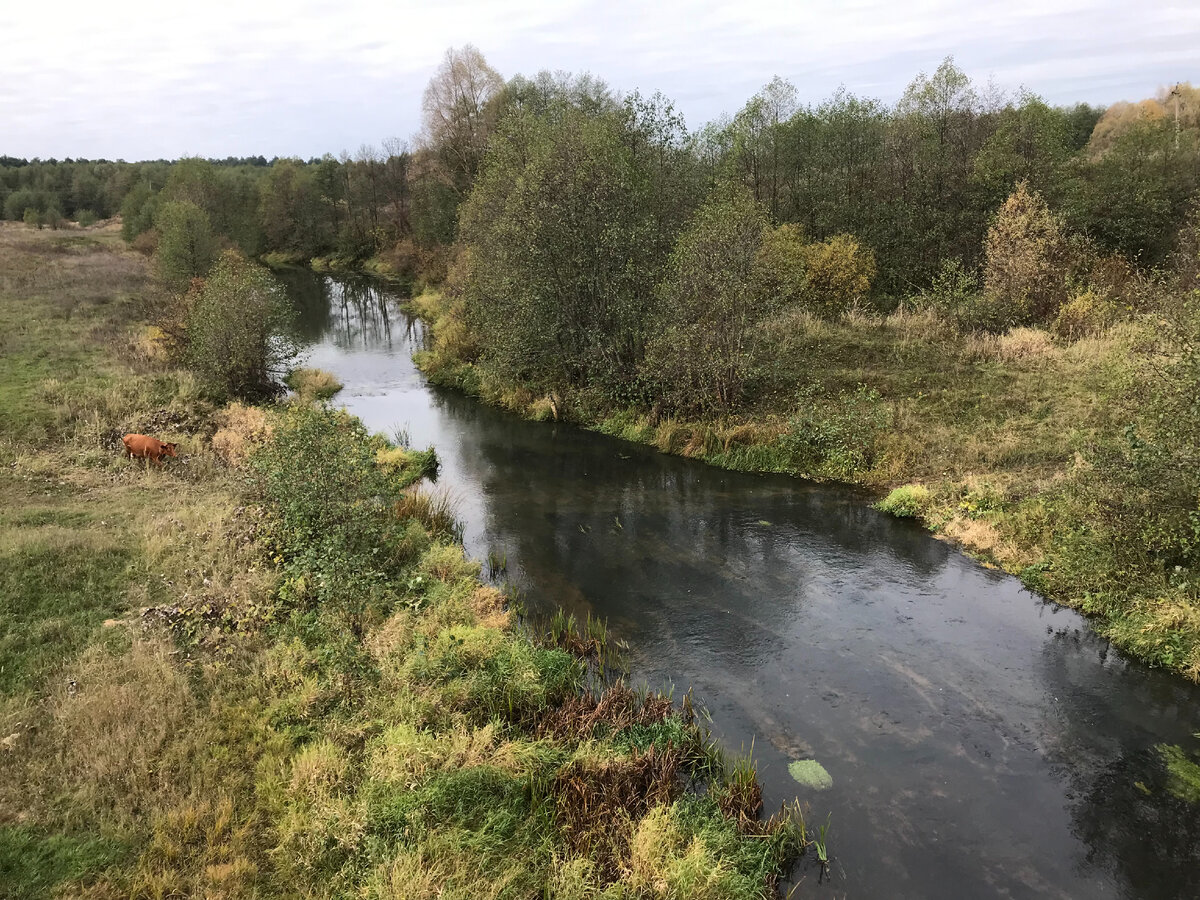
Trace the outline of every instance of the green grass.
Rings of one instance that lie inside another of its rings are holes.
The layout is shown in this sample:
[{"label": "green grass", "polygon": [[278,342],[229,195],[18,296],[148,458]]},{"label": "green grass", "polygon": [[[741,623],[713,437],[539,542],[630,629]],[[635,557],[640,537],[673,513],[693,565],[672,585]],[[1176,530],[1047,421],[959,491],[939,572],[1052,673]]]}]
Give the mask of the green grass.
[{"label": "green grass", "polygon": [[97,836],[79,836],[64,834],[48,834],[29,827],[0,825],[0,894],[8,900],[36,900],[53,895],[57,887],[66,883],[77,882],[99,873],[127,856],[129,848],[118,841]]}]

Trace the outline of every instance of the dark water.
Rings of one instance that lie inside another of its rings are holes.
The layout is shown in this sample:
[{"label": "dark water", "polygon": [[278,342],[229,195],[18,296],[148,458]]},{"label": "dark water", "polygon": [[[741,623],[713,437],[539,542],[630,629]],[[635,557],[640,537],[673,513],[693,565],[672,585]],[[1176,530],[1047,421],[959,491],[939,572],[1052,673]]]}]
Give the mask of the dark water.
[{"label": "dark water", "polygon": [[[559,606],[608,618],[611,632],[631,643],[633,675],[656,686],[692,686],[728,747],[753,749],[770,807],[797,797],[810,806],[810,823],[830,821],[831,875],[820,884],[816,867],[798,868],[799,896],[918,898],[1015,897],[1200,897],[1200,810],[1171,795],[1157,744],[1180,744],[1192,755],[1200,748],[1200,690],[1125,659],[1092,634],[1077,614],[1045,604],[1010,578],[984,568],[909,524],[877,513],[851,491],[813,486],[787,478],[729,473],[564,426],[530,423],[425,384],[409,359],[422,331],[367,281],[337,281],[295,271],[288,284],[301,306],[310,364],[335,372],[347,385],[338,399],[376,431],[406,429],[415,446],[435,445],[443,464],[439,487],[455,496],[473,556],[502,551],[531,608]],[[801,787],[788,776],[787,762],[807,757],[823,762],[835,784],[823,793]]]}]

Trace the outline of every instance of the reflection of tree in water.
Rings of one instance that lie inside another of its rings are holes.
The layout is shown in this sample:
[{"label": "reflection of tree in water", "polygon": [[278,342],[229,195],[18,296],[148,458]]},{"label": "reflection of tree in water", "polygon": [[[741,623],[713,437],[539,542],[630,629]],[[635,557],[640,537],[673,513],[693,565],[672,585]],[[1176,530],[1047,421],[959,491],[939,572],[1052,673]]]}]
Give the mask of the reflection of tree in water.
[{"label": "reflection of tree in water", "polygon": [[283,284],[297,311],[295,326],[295,336],[300,344],[306,345],[318,342],[330,326],[330,301],[328,280],[308,270],[294,267],[272,269],[272,274]]},{"label": "reflection of tree in water", "polygon": [[389,306],[393,298],[367,279],[343,278],[329,278],[330,311],[333,327],[330,331],[334,344],[343,350],[364,349],[392,349],[392,316]]},{"label": "reflection of tree in water", "polygon": [[[301,344],[313,344],[327,338],[338,348],[346,351],[361,350],[393,351],[393,338],[402,337],[418,343],[421,337],[419,324],[404,315],[397,316],[392,305],[399,297],[369,278],[348,276],[327,276],[296,268],[284,268],[275,271],[275,275],[284,285],[297,309],[296,335]],[[403,331],[396,330],[399,324]]]},{"label": "reflection of tree in water", "polygon": [[1073,788],[1070,808],[1074,833],[1087,847],[1087,863],[1109,871],[1128,897],[1200,897],[1200,809],[1173,795],[1167,787],[1168,773],[1156,744],[1179,744],[1194,752],[1196,741],[1191,735],[1200,729],[1200,689],[1177,678],[1119,658],[1103,639],[1086,630],[1070,629],[1056,633],[1046,644],[1043,656],[1048,692],[1058,699],[1045,720],[1050,754]]}]

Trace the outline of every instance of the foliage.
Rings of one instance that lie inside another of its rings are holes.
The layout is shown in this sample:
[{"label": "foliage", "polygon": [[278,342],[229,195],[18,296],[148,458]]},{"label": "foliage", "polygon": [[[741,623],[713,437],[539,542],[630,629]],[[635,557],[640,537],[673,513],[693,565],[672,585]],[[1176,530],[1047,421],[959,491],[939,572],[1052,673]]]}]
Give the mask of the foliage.
[{"label": "foliage", "polygon": [[293,312],[289,300],[281,285],[264,269],[249,261],[237,251],[226,251],[219,259],[194,301],[188,320],[188,363],[204,386],[217,397],[268,395],[276,391],[274,379],[283,375],[297,351],[289,335]]},{"label": "foliage", "polygon": [[671,257],[659,302],[661,320],[648,349],[645,365],[647,377],[659,383],[663,394],[675,409],[725,412],[739,401],[752,359],[752,336],[756,325],[778,308],[778,297],[754,291],[755,267],[767,228],[766,218],[748,192],[737,188],[714,196],[698,210],[682,234]]},{"label": "foliage", "polygon": [[811,388],[801,390],[798,409],[790,419],[782,442],[795,470],[822,477],[844,479],[869,468],[874,462],[878,441],[889,420],[888,410],[877,391],[860,385],[857,391],[836,396],[822,396]]},{"label": "foliage", "polygon": [[1005,311],[1002,319],[1007,326],[1051,322],[1066,299],[1066,271],[1068,251],[1061,222],[1049,209],[1039,194],[1022,181],[1001,207],[987,234],[983,275],[984,291],[997,307]]},{"label": "foliage", "polygon": [[868,295],[876,269],[873,254],[850,235],[838,234],[825,241],[807,245],[804,249],[806,282],[805,299],[810,307],[826,316],[840,314],[862,303]]},{"label": "foliage", "polygon": [[439,68],[426,87],[422,100],[422,111],[424,136],[443,170],[447,184],[461,197],[466,195],[478,170],[490,135],[495,125],[493,100],[503,88],[503,81],[474,45],[468,44],[459,49],[448,49]]},{"label": "foliage", "polygon": [[271,437],[272,427],[265,412],[257,407],[244,405],[237,400],[213,414],[213,421],[217,428],[211,440],[213,452],[231,466],[239,467],[245,463],[255,448]]},{"label": "foliage", "polygon": [[1136,552],[1148,552],[1161,559],[1168,570],[1175,566],[1178,579],[1200,587],[1200,457],[1195,436],[1200,432],[1200,397],[1194,388],[1200,381],[1200,291],[1172,295],[1154,315],[1158,334],[1152,353],[1142,363],[1140,377],[1130,385],[1134,393],[1131,404],[1136,416],[1125,430],[1126,445],[1120,459],[1111,462],[1124,488],[1112,501],[1114,525],[1127,537],[1121,544]]},{"label": "foliage", "polygon": [[138,181],[126,194],[120,206],[120,213],[122,221],[122,234],[126,241],[130,242],[153,227],[158,203],[158,196],[146,181]]},{"label": "foliage", "polygon": [[163,281],[176,291],[184,290],[193,279],[205,276],[215,260],[218,252],[218,245],[207,215],[198,205],[186,200],[176,200],[165,203],[158,208],[155,219],[155,226],[159,236],[156,258],[157,269]]},{"label": "foliage", "polygon": [[661,243],[645,163],[631,151],[625,121],[615,113],[591,117],[571,107],[548,119],[524,114],[510,116],[497,134],[461,219],[462,238],[471,255],[468,280],[462,295],[468,317],[492,363],[508,374],[535,383],[596,381],[607,384],[631,377],[640,358],[652,290],[663,262],[656,254]]}]

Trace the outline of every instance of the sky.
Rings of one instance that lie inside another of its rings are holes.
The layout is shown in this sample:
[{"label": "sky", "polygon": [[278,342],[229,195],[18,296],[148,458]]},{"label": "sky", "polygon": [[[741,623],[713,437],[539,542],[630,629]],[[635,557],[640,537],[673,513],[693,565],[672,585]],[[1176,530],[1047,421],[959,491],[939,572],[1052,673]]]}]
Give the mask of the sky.
[{"label": "sky", "polygon": [[819,102],[840,87],[892,103],[919,72],[932,72],[948,54],[978,84],[1030,90],[1053,103],[1139,100],[1176,81],[1200,82],[1200,0],[820,0],[692,2],[425,0],[211,0],[183,5],[166,0],[59,0],[52,2],[8,2],[0,4],[0,156],[138,159],[202,156],[319,156],[416,136],[420,128],[420,95],[449,47],[473,43],[505,78],[545,70],[593,73],[619,91],[662,92],[675,101],[692,128],[739,107],[776,74],[796,84],[802,102]]}]

